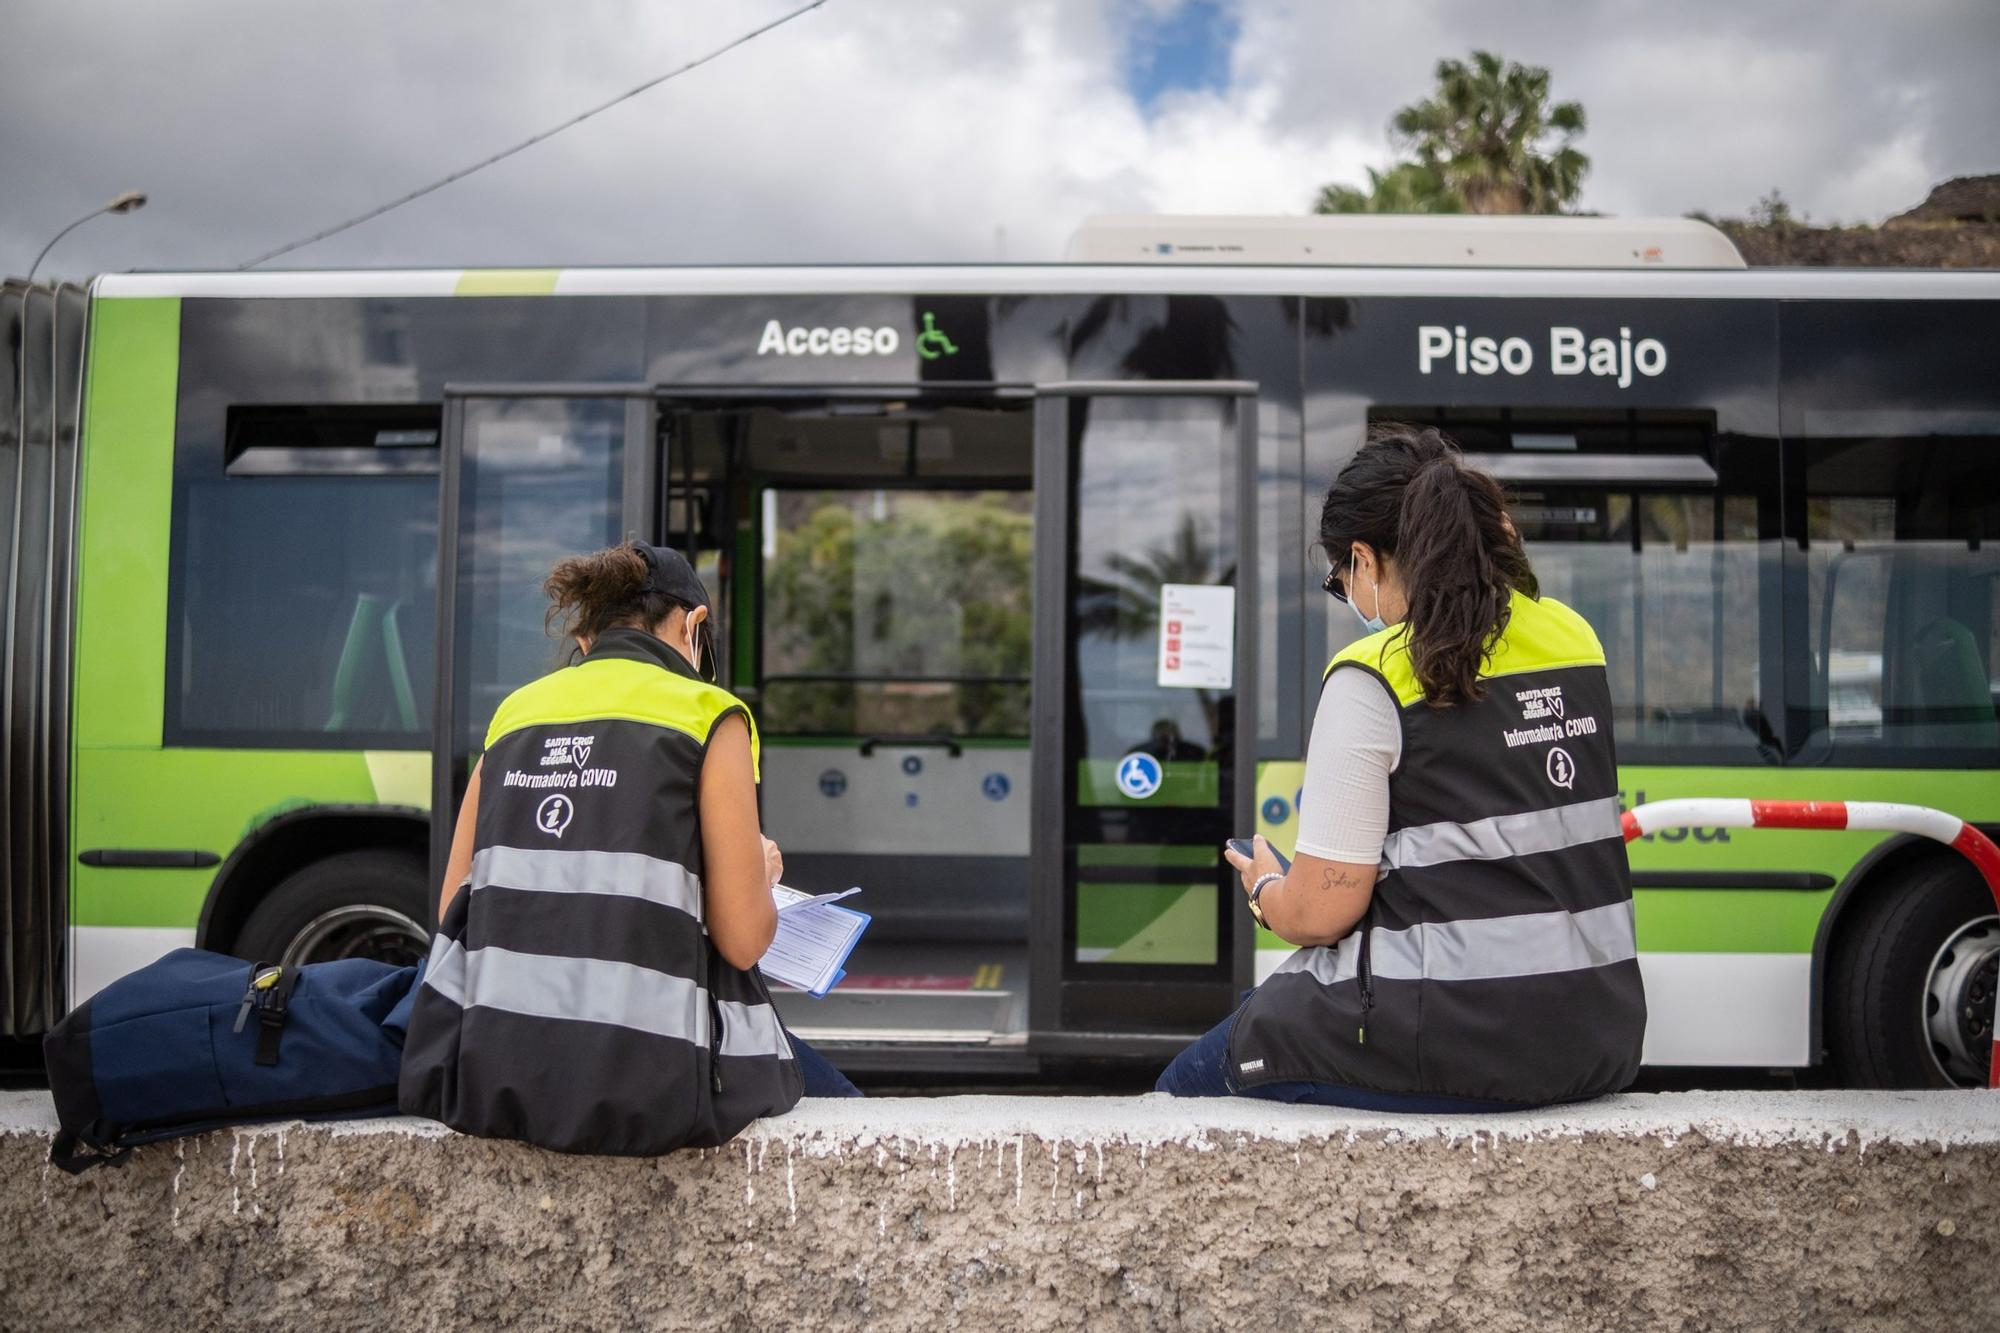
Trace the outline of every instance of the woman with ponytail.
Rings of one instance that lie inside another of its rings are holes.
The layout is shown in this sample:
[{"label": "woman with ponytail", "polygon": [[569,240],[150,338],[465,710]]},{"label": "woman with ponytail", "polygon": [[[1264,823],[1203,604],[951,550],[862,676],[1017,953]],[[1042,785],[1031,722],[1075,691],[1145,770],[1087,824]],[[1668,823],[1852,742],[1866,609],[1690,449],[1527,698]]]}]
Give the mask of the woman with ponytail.
[{"label": "woman with ponytail", "polygon": [[1599,640],[1580,616],[1540,592],[1498,485],[1435,429],[1381,424],[1339,474],[1323,502],[1319,538],[1332,567],[1323,585],[1362,634],[1329,664],[1309,743],[1295,859],[1287,869],[1260,836],[1251,857],[1226,849],[1258,922],[1299,948],[1222,1024],[1176,1058],[1157,1086],[1176,1095],[1235,1095],[1409,1112],[1501,1110],[1589,1098],[1626,1087],[1638,1069],[1646,1015],[1632,927],[1631,879],[1622,841],[1608,682]]},{"label": "woman with ponytail", "polygon": [[860,1095],[832,1066],[784,1030],[756,967],[777,930],[772,888],[783,870],[778,848],[761,834],[757,801],[758,745],[749,710],[715,683],[706,591],[684,557],[670,548],[631,544],[559,561],[546,581],[549,630],[569,643],[568,665],[515,691],[497,710],[454,828],[436,938],[409,1027],[401,1085],[401,1106],[469,1133],[519,1139],[564,1151],[637,1156],[726,1141],[753,1118],[787,1110],[803,1095]]}]

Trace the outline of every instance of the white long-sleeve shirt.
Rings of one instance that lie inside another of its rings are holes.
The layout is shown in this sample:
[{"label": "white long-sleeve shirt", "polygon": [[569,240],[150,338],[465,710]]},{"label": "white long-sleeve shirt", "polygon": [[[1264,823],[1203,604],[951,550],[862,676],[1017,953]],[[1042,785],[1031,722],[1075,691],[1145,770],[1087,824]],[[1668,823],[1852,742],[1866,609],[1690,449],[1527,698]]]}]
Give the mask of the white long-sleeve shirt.
[{"label": "white long-sleeve shirt", "polygon": [[1361,669],[1336,670],[1322,689],[1308,746],[1305,775],[1299,803],[1298,852],[1328,860],[1370,865],[1378,865],[1386,837],[1389,811],[1389,779],[1401,760],[1402,733],[1396,703],[1377,679]]}]

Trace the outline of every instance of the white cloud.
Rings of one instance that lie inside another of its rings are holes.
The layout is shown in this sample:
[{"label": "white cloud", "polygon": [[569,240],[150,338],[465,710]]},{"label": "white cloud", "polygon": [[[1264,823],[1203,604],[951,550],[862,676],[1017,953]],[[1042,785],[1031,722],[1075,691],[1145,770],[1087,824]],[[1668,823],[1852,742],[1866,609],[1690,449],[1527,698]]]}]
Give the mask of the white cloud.
[{"label": "white cloud", "polygon": [[[1985,66],[1998,36],[1991,0],[1911,0],[1892,13],[1856,0],[1834,0],[1810,22],[1791,7],[1533,3],[1290,4],[1243,0],[1228,90],[1169,94],[1144,118],[1121,82],[1128,0],[833,0],[819,11],[514,159],[284,262],[313,265],[991,258],[1003,227],[1009,259],[1054,258],[1077,220],[1094,211],[1279,211],[1304,209],[1319,185],[1385,161],[1388,114],[1426,90],[1435,58],[1483,44],[1554,68],[1556,95],[1583,99],[1591,114],[1589,205],[1614,211],[1740,210],[1774,184],[1816,217],[1875,218],[1913,203],[1942,176],[1998,167],[1988,143],[2000,96]],[[272,7],[266,0],[185,0],[175,5],[50,0],[9,11],[10,77],[0,89],[0,268],[18,269],[61,224],[125,187],[152,191],[146,212],[81,228],[54,257],[55,269],[225,266],[387,199],[687,59],[784,10],[792,0],[720,5],[607,0],[488,3],[472,25],[460,8],[358,0],[339,6]]]}]

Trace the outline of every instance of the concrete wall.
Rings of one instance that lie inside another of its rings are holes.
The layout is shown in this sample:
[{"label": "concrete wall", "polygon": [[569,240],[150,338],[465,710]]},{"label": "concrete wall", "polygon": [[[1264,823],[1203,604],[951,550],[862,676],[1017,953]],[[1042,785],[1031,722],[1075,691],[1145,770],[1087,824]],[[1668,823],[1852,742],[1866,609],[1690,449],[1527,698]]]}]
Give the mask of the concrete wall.
[{"label": "concrete wall", "polygon": [[461,1137],[415,1121],[243,1130],[144,1149],[126,1167],[70,1178],[44,1165],[52,1118],[45,1095],[0,1096],[0,1327],[96,1329],[765,1328],[989,1328],[1980,1329],[2000,1328],[2000,1095],[1960,1094],[1679,1094],[1624,1097],[1559,1113],[1449,1120],[1377,1116],[1268,1105],[1136,1099],[963,1098],[807,1104],[721,1148],[654,1160],[579,1159]]}]

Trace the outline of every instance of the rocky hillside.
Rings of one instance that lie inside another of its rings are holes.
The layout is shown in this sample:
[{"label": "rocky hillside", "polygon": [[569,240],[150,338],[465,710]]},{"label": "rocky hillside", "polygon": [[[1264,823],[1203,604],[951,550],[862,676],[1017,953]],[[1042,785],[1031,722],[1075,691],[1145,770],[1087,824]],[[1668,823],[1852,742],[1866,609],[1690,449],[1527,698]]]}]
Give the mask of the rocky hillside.
[{"label": "rocky hillside", "polygon": [[1739,219],[1721,219],[1715,224],[1731,238],[1750,265],[1960,268],[2000,268],[2000,174],[1953,179],[1936,187],[1922,204],[1877,226],[1815,227],[1789,221],[1761,224]]}]

